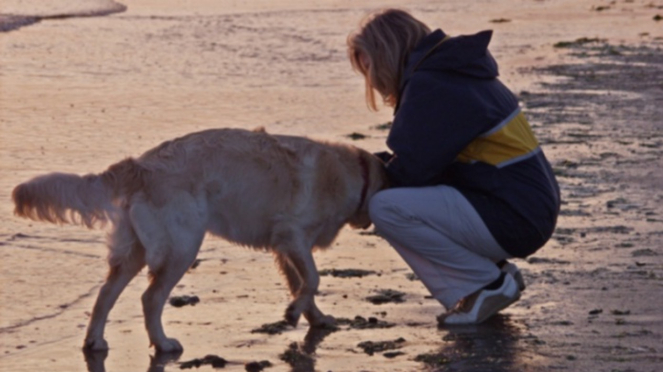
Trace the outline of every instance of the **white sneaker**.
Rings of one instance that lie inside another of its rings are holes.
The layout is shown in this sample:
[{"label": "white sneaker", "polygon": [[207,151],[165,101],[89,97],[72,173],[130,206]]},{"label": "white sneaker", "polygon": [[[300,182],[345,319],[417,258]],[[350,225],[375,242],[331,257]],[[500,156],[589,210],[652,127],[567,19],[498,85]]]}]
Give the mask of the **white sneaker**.
[{"label": "white sneaker", "polygon": [[520,292],[517,284],[511,274],[506,273],[502,284],[499,288],[494,290],[482,289],[460,300],[454,308],[436,318],[440,324],[447,325],[454,325],[477,324],[481,323],[501,310],[509,306],[520,298]]},{"label": "white sneaker", "polygon": [[501,267],[501,271],[507,273],[511,274],[511,275],[517,283],[518,287],[521,292],[525,290],[526,287],[522,273],[516,265],[512,263],[507,261],[507,263]]}]

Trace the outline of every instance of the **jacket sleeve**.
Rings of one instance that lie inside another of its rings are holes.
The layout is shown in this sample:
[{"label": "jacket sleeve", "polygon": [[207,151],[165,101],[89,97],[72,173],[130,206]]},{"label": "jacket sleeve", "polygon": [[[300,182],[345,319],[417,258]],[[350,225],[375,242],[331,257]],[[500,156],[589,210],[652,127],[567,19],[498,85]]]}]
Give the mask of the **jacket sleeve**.
[{"label": "jacket sleeve", "polygon": [[[444,75],[422,73],[413,75],[405,88],[387,140],[387,145],[395,153],[386,166],[387,173],[392,185],[404,187],[432,185],[465,147],[474,139],[484,131],[486,119],[486,110],[471,83],[460,81],[456,84],[448,81]],[[459,80],[450,75],[450,80]]]}]

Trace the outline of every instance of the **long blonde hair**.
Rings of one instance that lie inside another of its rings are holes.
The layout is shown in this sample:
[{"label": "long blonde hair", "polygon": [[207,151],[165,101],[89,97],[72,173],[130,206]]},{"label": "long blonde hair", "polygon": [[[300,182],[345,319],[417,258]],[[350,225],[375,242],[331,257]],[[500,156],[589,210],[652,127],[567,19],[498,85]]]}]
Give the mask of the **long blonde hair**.
[{"label": "long blonde hair", "polygon": [[414,48],[431,30],[426,25],[403,10],[395,9],[387,9],[371,13],[360,22],[360,27],[347,37],[348,55],[353,68],[365,77],[366,91],[366,100],[368,107],[377,112],[375,93],[376,89],[388,106],[396,106],[399,100],[399,85],[401,76],[409,55]]}]

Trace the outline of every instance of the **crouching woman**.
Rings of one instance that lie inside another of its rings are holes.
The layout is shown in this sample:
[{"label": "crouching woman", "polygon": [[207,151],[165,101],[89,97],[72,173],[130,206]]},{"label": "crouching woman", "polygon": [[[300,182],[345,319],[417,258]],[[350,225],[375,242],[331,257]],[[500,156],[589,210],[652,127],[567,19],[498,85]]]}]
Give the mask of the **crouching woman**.
[{"label": "crouching woman", "polygon": [[559,188],[551,168],[514,95],[498,78],[497,64],[487,49],[493,32],[486,31],[464,36],[451,36],[439,29],[433,30],[403,10],[389,9],[369,15],[348,38],[348,52],[353,68],[363,75],[366,85],[366,99],[370,108],[377,110],[376,91],[386,104],[394,108],[394,118],[386,143],[390,151],[377,154],[383,159],[392,187],[377,194],[370,201],[370,215],[378,233],[394,247],[432,294],[448,310],[437,318],[441,324],[474,324],[482,322],[519,299],[525,285],[519,269],[506,259],[527,257],[544,245],[553,233],[560,207]]}]

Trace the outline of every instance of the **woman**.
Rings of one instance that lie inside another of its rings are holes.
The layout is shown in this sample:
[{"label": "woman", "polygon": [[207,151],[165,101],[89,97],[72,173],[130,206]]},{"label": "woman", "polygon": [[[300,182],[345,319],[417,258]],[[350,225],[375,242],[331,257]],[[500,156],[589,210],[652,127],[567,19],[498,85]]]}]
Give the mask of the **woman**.
[{"label": "woman", "polygon": [[430,291],[448,310],[437,318],[441,324],[478,324],[518,300],[524,285],[518,268],[505,259],[531,255],[550,238],[555,226],[560,204],[559,189],[552,170],[520,109],[515,95],[498,80],[497,64],[487,49],[493,32],[485,31],[474,35],[452,37],[439,30],[432,31],[423,23],[401,10],[389,9],[370,15],[348,39],[348,53],[353,67],[365,77],[367,103],[371,109],[377,110],[375,91],[379,93],[386,104],[394,107],[394,118],[387,141],[390,151],[376,154],[383,159],[392,187],[377,194],[370,201],[370,214],[378,232],[394,247]]}]

